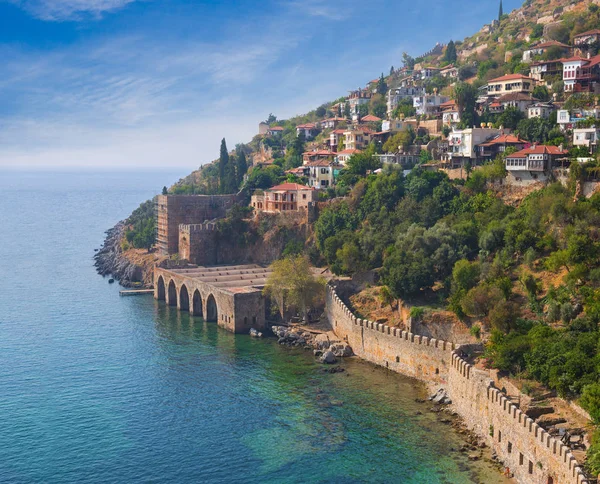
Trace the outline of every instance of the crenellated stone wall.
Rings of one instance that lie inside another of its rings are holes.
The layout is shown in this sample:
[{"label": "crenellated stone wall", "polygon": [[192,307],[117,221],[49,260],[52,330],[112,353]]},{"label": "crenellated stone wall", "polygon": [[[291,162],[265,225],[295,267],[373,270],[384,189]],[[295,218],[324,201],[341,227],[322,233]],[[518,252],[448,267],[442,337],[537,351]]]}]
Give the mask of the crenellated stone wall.
[{"label": "crenellated stone wall", "polygon": [[588,482],[569,448],[550,435],[525,414],[500,391],[494,387],[489,372],[476,369],[459,356],[460,349],[450,343],[417,335],[381,324],[356,317],[338,295],[333,285],[327,285],[326,313],[336,335],[349,343],[356,355],[368,361],[406,375],[428,382],[444,384],[456,411],[461,415],[468,426],[487,442],[514,475],[518,482],[529,484],[583,484]]}]

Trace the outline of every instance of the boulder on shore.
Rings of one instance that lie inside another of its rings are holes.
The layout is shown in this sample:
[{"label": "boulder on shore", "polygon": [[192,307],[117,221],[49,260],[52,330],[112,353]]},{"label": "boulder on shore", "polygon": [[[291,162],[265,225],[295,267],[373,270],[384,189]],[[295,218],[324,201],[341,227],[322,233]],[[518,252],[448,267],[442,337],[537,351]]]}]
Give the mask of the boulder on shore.
[{"label": "boulder on shore", "polygon": [[321,356],[320,361],[325,364],[332,364],[336,363],[337,360],[334,354],[331,350],[328,350]]}]

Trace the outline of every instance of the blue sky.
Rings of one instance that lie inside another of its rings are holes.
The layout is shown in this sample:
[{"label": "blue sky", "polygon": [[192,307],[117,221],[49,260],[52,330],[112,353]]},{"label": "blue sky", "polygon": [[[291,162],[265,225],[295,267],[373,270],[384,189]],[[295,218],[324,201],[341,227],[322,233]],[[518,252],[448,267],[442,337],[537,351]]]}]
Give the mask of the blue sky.
[{"label": "blue sky", "polygon": [[[393,66],[401,66],[402,51],[417,55],[438,43],[470,35],[498,15],[497,1],[464,0],[460,2],[400,0],[391,1],[281,0],[220,2],[177,0],[0,0],[0,167],[196,167],[217,157],[220,139],[225,136],[231,148],[237,142],[250,140],[257,131],[258,122],[272,112],[281,118],[303,113],[358,87]],[[505,12],[521,5],[519,1],[505,0]]]}]

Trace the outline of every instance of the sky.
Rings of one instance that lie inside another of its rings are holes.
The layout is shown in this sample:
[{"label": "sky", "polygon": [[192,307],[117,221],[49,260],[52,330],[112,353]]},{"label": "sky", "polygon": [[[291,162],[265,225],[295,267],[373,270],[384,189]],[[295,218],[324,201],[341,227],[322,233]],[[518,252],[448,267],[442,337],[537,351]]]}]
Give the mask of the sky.
[{"label": "sky", "polygon": [[[272,113],[281,119],[310,111],[359,87],[395,66],[399,68],[404,50],[416,57],[436,44],[471,35],[498,15],[498,1],[463,0],[457,3],[438,0],[278,0],[222,2],[183,0],[0,0],[0,168],[195,168],[218,157],[220,141],[224,136],[230,149],[238,142],[248,142],[258,131],[258,123]],[[504,0],[504,12],[519,7],[521,1]]]}]

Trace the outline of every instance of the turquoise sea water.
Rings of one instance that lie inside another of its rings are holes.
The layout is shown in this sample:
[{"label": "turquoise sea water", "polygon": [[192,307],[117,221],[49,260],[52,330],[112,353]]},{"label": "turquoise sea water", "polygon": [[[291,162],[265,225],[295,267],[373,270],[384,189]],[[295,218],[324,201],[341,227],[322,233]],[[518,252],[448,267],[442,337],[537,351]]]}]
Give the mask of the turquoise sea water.
[{"label": "turquoise sea water", "polygon": [[118,297],[119,287],[96,275],[92,262],[93,250],[101,244],[104,231],[177,177],[169,173],[34,173],[0,172],[0,421],[0,482],[91,483],[208,482],[212,483],[325,482],[437,483],[502,482],[499,476],[487,466],[470,464],[464,455],[453,451],[463,442],[414,398],[423,397],[423,390],[411,380],[358,361],[345,361],[346,373],[326,374],[307,352],[279,347],[272,339],[258,340],[245,336],[235,336],[147,297]]}]

